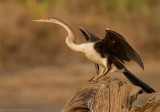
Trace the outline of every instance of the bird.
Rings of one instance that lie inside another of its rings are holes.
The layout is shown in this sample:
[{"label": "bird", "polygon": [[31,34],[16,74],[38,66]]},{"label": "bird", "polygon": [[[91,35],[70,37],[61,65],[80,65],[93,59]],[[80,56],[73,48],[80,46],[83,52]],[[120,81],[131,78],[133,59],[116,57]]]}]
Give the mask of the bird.
[{"label": "bird", "polygon": [[[106,54],[108,58],[108,60],[110,60],[114,65],[115,66],[121,70],[122,69],[123,69],[122,71],[123,73],[134,85],[139,86],[147,93],[152,93],[157,92],[149,86],[133,74],[128,70],[126,68],[124,65],[125,63],[125,61],[129,61],[133,60],[138,63],[140,67],[144,70],[144,66],[142,61],[140,57],[135,51],[127,42],[124,37],[116,32],[111,30],[108,28],[106,28],[106,34],[105,39],[101,39],[97,37],[97,36],[81,27],[80,26],[80,30],[84,36],[87,42],[96,42],[97,44],[96,46],[95,44],[95,49],[97,49],[97,50],[101,55],[103,58]],[[95,65],[96,73],[99,74],[100,70],[100,64],[99,66],[96,62]],[[108,63],[108,71],[112,69],[113,69],[113,65]]]},{"label": "bird", "polygon": [[109,72],[116,72],[118,71],[124,73],[125,76],[130,79],[132,83],[141,87],[146,93],[151,93],[156,91],[150,87],[146,84],[141,81],[137,78],[128,70],[126,68],[124,65],[125,60],[126,61],[130,61],[131,59],[135,61],[143,68],[144,68],[143,64],[140,57],[126,41],[121,35],[113,31],[106,29],[106,35],[104,39],[99,39],[94,42],[89,42],[77,44],[76,41],[76,35],[75,33],[70,26],[61,20],[57,18],[52,18],[48,19],[41,19],[35,20],[33,21],[40,22],[44,22],[57,24],[61,26],[65,29],[67,30],[68,34],[66,37],[66,41],[65,41],[68,47],[74,51],[83,53],[89,60],[97,64],[99,68],[98,73],[99,71],[98,75],[97,75],[90,80],[96,83],[97,82],[99,78],[104,76]]}]

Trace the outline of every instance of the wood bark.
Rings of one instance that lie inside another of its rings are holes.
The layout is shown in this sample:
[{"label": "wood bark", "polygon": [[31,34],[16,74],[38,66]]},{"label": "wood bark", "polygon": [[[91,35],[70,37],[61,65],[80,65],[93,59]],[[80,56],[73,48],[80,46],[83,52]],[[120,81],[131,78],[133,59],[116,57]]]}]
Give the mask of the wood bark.
[{"label": "wood bark", "polygon": [[141,92],[143,96],[143,94],[141,88],[128,83],[116,78],[110,78],[108,77],[103,80],[99,80],[97,83],[89,82],[80,87],[76,92],[67,102],[62,111],[63,112],[160,112],[160,93],[151,94],[150,96],[150,100],[147,102],[145,106],[140,107],[136,106],[137,102],[137,97]]}]

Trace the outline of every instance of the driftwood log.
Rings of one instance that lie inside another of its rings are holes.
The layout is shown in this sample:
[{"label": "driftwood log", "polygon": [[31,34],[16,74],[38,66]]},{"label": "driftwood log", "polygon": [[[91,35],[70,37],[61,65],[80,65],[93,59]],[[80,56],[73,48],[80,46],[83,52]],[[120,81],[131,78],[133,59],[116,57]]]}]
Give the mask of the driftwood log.
[{"label": "driftwood log", "polygon": [[63,112],[160,112],[160,93],[151,94],[150,96],[150,100],[147,102],[145,106],[140,107],[136,106],[137,102],[137,97],[140,92],[141,94],[141,88],[134,86],[119,79],[115,78],[106,78],[103,80],[101,80],[96,83],[89,82],[85,84],[77,90],[75,94],[70,98],[64,107],[62,111]]}]

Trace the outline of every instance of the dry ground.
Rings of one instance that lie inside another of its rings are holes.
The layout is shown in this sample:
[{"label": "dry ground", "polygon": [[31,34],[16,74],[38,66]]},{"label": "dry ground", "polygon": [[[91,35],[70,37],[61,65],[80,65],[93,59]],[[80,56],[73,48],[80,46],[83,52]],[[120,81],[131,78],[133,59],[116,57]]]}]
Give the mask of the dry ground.
[{"label": "dry ground", "polygon": [[[0,109],[10,109],[16,111],[15,109],[22,109],[19,111],[23,111],[46,112],[59,112],[63,107],[66,101],[76,90],[78,88],[88,80],[91,78],[95,71],[94,70],[94,65],[90,63],[70,62],[72,63],[64,65],[58,66],[40,66],[27,68],[15,69],[5,71],[1,72],[0,79]],[[160,65],[159,61],[150,61],[146,60],[145,63],[145,71],[143,71],[135,65],[134,64],[130,65],[128,65],[128,68],[140,78],[142,79],[150,85],[157,90],[160,90],[160,84],[159,86],[160,78],[160,74],[159,76],[160,71],[159,67]],[[118,73],[111,76],[114,76],[119,77],[127,81],[123,76]]]}]

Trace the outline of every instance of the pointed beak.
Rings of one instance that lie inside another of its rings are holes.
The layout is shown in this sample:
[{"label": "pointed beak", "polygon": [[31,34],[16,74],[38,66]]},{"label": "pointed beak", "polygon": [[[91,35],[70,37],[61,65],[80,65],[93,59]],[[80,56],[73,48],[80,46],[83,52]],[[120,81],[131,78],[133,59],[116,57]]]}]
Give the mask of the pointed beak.
[{"label": "pointed beak", "polygon": [[34,21],[37,22],[49,22],[49,19],[40,19],[36,20],[32,20]]}]

